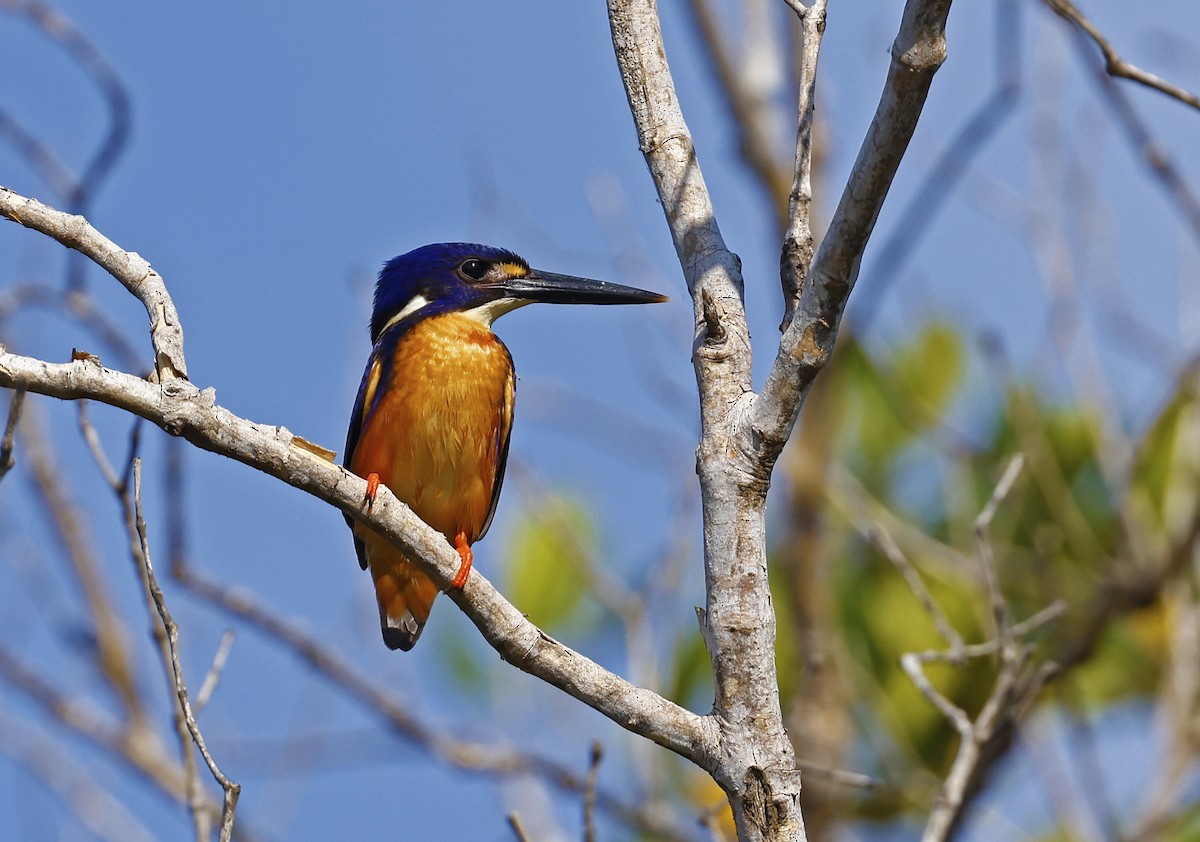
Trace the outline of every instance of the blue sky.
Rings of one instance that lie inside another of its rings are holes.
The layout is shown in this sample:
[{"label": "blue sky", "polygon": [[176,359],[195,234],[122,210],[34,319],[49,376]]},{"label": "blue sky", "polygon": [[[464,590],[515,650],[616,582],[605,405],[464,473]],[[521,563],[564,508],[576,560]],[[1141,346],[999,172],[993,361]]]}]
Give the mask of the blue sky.
[{"label": "blue sky", "polygon": [[[494,527],[475,557],[490,577],[503,583],[502,551],[514,517],[544,486],[569,493],[593,510],[605,555],[633,581],[666,546],[696,547],[698,527],[674,535],[666,528],[691,484],[696,412],[690,365],[691,310],[620,88],[602,4],[557,3],[150,4],[115,1],[61,5],[117,68],[133,99],[133,139],[88,214],[104,234],[147,258],[166,279],[184,321],[190,376],[232,411],[339,449],[368,346],[366,326],[373,275],[385,259],[429,241],[477,240],[514,249],[537,267],[658,289],[674,300],[653,308],[528,308],[497,323],[521,376],[511,460],[524,480],[510,478]],[[1017,115],[993,137],[900,276],[891,281],[871,341],[897,339],[914,320],[938,317],[1002,337],[1020,368],[1063,389],[1047,327],[1047,296],[1028,240],[1039,213],[1071,218],[1067,236],[1087,240],[1091,271],[1081,281],[1091,329],[1106,338],[1105,306],[1119,290],[1137,315],[1165,335],[1175,355],[1105,354],[1107,370],[1128,388],[1122,404],[1134,417],[1155,406],[1175,366],[1197,345],[1197,247],[1105,113],[1056,20],[1031,2],[1021,8],[1023,97]],[[191,553],[201,568],[253,592],[314,630],[437,720],[485,737],[505,737],[481,710],[529,705],[514,734],[552,722],[533,742],[582,768],[590,736],[621,745],[617,730],[522,676],[507,680],[495,698],[464,701],[445,673],[436,639],[401,657],[379,645],[368,579],[359,573],[340,515],[277,482],[206,454],[188,454]],[[491,786],[453,773],[385,737],[375,757],[308,776],[283,775],[284,759],[227,769],[245,784],[244,816],[273,828],[267,838],[380,838],[438,832],[445,838],[507,839],[500,796]],[[744,261],[759,383],[771,361],[778,317],[778,244],[685,19],[664,3],[668,52],[726,240]],[[308,730],[353,731],[376,726],[250,633],[242,633],[204,727],[218,749]],[[0,14],[0,105],[77,167],[95,148],[106,115],[94,90],[73,64],[21,19]],[[822,59],[820,105],[829,120],[830,160],[818,200],[827,214],[852,161],[882,84],[901,4],[832,4]],[[885,236],[949,139],[991,89],[994,3],[963,3],[952,13],[950,55],[879,225]],[[1183,33],[1200,32],[1200,9],[1187,0],[1147,4],[1131,20],[1125,3],[1097,0],[1087,8],[1128,57],[1196,89],[1200,66]],[[1196,114],[1153,93],[1130,91],[1140,111],[1189,176],[1198,177]],[[61,273],[61,248],[12,225],[0,227],[0,286]],[[74,443],[62,452],[80,496],[95,500],[93,528],[115,564],[127,564],[115,511]],[[72,322],[32,315],[19,326],[19,350],[56,360],[90,341]],[[0,811],[36,836],[36,811],[54,802],[0,758]],[[202,672],[226,621],[177,596],[192,673]],[[97,269],[89,283],[101,305],[145,348],[144,312]],[[0,146],[0,184],[49,200],[50,193],[11,150]],[[65,650],[54,629],[36,623],[12,640],[32,657],[55,662]],[[15,535],[28,515],[12,478],[0,486],[0,529]],[[157,834],[182,833],[177,813],[134,793]],[[93,413],[115,452],[123,447],[127,421],[98,407]],[[71,409],[38,401],[65,442],[76,438]],[[1029,156],[1031,138],[1060,148],[1058,177]],[[0,600],[21,618],[20,578],[0,570]],[[436,606],[429,632],[467,625],[448,602]],[[703,592],[696,567],[681,594],[681,625]],[[1091,176],[1095,194],[1068,202],[1072,168]],[[152,484],[161,470],[161,440],[152,436],[145,455]],[[147,495],[149,515],[162,515],[158,495]],[[0,542],[0,553],[19,553],[20,541]]]}]

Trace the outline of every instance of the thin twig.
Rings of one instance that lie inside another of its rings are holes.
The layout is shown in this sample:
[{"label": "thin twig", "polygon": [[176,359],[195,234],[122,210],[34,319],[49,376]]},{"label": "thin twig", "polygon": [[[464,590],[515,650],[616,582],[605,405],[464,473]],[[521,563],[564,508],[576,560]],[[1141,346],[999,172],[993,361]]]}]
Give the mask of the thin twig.
[{"label": "thin twig", "polygon": [[[946,651],[909,652],[901,656],[901,667],[917,689],[957,731],[960,739],[955,759],[938,795],[922,836],[922,842],[942,842],[950,837],[962,818],[972,785],[983,767],[985,748],[1014,724],[1058,668],[1050,664],[1031,671],[1028,667],[1034,647],[1016,643],[1017,639],[1063,613],[1066,604],[1058,601],[1022,623],[1012,625],[999,587],[993,552],[987,536],[987,530],[999,506],[1008,495],[1024,464],[1024,455],[1018,454],[1011,459],[974,524],[991,607],[997,626],[995,636],[984,643]],[[924,672],[924,664],[934,661],[949,661],[960,665],[965,657],[981,657],[999,653],[999,672],[983,708],[974,720],[960,707],[935,688]]]},{"label": "thin twig", "polygon": [[21,721],[0,713],[0,751],[8,756],[31,776],[41,781],[93,836],[113,842],[133,842],[156,838],[131,810],[108,789],[101,778],[80,767],[78,752],[67,750],[47,735],[41,734],[32,722]]},{"label": "thin twig", "polygon": [[999,506],[1007,496],[1024,466],[1025,458],[1023,453],[1017,453],[1010,460],[983,509],[974,521],[974,528],[979,556],[989,597],[996,633],[1003,646],[1009,640],[1012,632],[1007,603],[1000,588],[993,548],[987,532]]},{"label": "thin twig", "polygon": [[177,310],[161,276],[139,255],[122,249],[90,225],[83,217],[65,213],[0,185],[0,216],[53,238],[65,246],[80,252],[104,268],[144,305],[149,316],[151,339],[155,354],[155,372],[160,383],[186,376],[186,362],[183,350],[183,334]]},{"label": "thin twig", "polygon": [[909,587],[933,622],[936,629],[949,646],[952,652],[961,653],[964,648],[964,642],[933,597],[919,574],[897,545],[884,525],[876,521],[869,529],[870,538],[899,571],[904,577]]},{"label": "thin twig", "polygon": [[1122,58],[1111,43],[1089,19],[1069,0],[1042,0],[1048,7],[1063,19],[1073,24],[1090,38],[1101,51],[1105,60],[1105,70],[1110,76],[1128,79],[1164,94],[1200,111],[1200,96],[1165,80],[1126,61]]},{"label": "thin twig", "polygon": [[583,805],[583,842],[595,842],[596,836],[595,816],[597,788],[600,766],[603,756],[603,744],[598,740],[593,740],[590,747],[589,766],[585,779]]},{"label": "thin twig", "polygon": [[95,640],[93,655],[100,673],[127,714],[129,728],[142,737],[149,737],[152,730],[138,684],[137,664],[129,649],[127,627],[109,597],[103,573],[104,566],[96,552],[97,544],[89,528],[88,520],[73,495],[69,471],[61,470],[45,437],[44,427],[31,406],[26,408],[20,426],[21,439],[39,499],[54,529],[74,579],[83,597],[83,607],[76,606],[70,621],[87,624]]},{"label": "thin twig", "polygon": [[193,714],[178,652],[179,630],[170,613],[154,573],[141,501],[141,459],[135,458],[133,472],[133,495],[136,517],[137,532],[141,546],[142,557],[151,594],[169,641],[171,663],[178,702],[193,740],[210,771],[224,791],[224,800],[220,833],[220,842],[228,842],[232,839],[234,815],[241,786],[223,774],[209,752]]},{"label": "thin twig", "polygon": [[[533,774],[564,790],[581,794],[584,789],[584,777],[549,759],[519,752],[500,746],[457,739],[422,722],[389,690],[379,686],[348,665],[347,658],[314,638],[295,624],[285,620],[244,592],[222,586],[197,573],[181,557],[175,560],[172,573],[180,584],[194,596],[242,620],[261,632],[271,641],[288,649],[335,688],[384,720],[392,731],[419,746],[432,755],[463,770],[490,775]],[[597,790],[597,804],[631,827],[662,839],[685,839],[689,836],[659,810],[626,803],[608,791]]]},{"label": "thin twig", "polygon": [[774,152],[774,133],[776,121],[771,111],[772,106],[771,91],[754,82],[746,66],[752,61],[763,59],[757,54],[769,49],[773,55],[778,52],[777,44],[756,42],[740,57],[736,58],[729,42],[729,27],[725,25],[709,0],[690,0],[688,7],[717,79],[719,91],[730,114],[730,123],[738,136],[738,150],[764,190],[769,207],[781,231],[786,222],[788,179],[788,168]]},{"label": "thin twig", "polygon": [[[0,386],[19,387],[68,399],[93,398],[139,415],[201,447],[248,464],[331,503],[400,546],[423,566],[436,584],[447,588],[461,561],[442,535],[422,522],[384,487],[369,510],[363,504],[367,482],[293,445],[293,436],[285,427],[252,423],[215,404],[212,390],[202,391],[181,377],[161,384],[104,368],[94,361],[78,360],[59,365],[13,354],[0,347]],[[543,633],[497,591],[485,576],[473,574],[466,588],[448,594],[507,661],[576,697],[626,728],[690,758],[707,758],[716,735],[712,718],[700,716],[651,691],[631,683]]]},{"label": "thin twig", "polygon": [[174,803],[186,803],[186,796],[182,774],[175,762],[162,751],[160,742],[113,723],[99,711],[79,698],[78,694],[59,691],[44,678],[22,663],[8,650],[0,647],[0,678],[36,705],[51,719],[92,745],[103,750],[153,786],[154,791],[165,795]]},{"label": "thin twig", "polygon": [[[39,0],[0,0],[0,6],[29,18],[47,38],[58,43],[96,85],[107,106],[109,121],[107,130],[98,147],[77,178],[63,168],[57,168],[36,149],[23,151],[35,153],[30,159],[52,186],[61,191],[67,210],[74,214],[87,214],[91,200],[126,146],[132,126],[131,101],[125,86],[114,68],[97,47],[71,19],[50,5]],[[87,262],[78,255],[68,254],[66,288],[68,293],[83,292]],[[20,148],[23,137],[10,131]]]},{"label": "thin twig", "polygon": [[[129,551],[137,580],[142,589],[149,617],[151,632],[160,654],[164,676],[171,692],[175,690],[170,643],[166,629],[154,619],[157,612],[146,575],[141,541],[137,529],[135,505],[130,493],[130,481],[138,451],[140,419],[136,419],[131,431],[129,456],[122,474],[118,475],[104,449],[97,432],[90,419],[87,401],[79,401],[77,407],[77,420],[84,440],[101,474],[115,495],[121,510],[124,529],[129,540]],[[197,842],[204,842],[210,835],[211,817],[198,773],[196,758],[191,749],[192,738],[188,730],[183,711],[173,704],[175,736],[178,744],[188,808]]]},{"label": "thin twig", "polygon": [[[1200,199],[1166,149],[1155,139],[1124,89],[1112,77],[1097,69],[1094,76],[1121,128],[1131,144],[1190,226],[1193,238],[1200,241]],[[1082,35],[1077,41],[1081,52],[1087,45]]]},{"label": "thin twig", "polygon": [[18,389],[13,392],[9,405],[8,417],[3,437],[0,441],[0,478],[1,480],[14,465],[13,453],[16,427],[20,416],[23,403],[26,393],[24,389]]},{"label": "thin twig", "polygon": [[208,702],[217,686],[228,658],[236,635],[232,629],[227,629],[222,636],[208,672],[197,694],[194,706],[196,712],[201,711]]},{"label": "thin twig", "polygon": [[801,295],[803,284],[811,269],[814,252],[814,238],[811,219],[813,203],[812,172],[812,154],[818,58],[826,22],[826,0],[814,0],[811,6],[805,6],[797,0],[788,0],[788,4],[799,17],[801,28],[797,114],[798,122],[793,177],[787,201],[787,213],[780,265],[785,306],[781,326],[782,331],[791,323]]},{"label": "thin twig", "polygon": [[834,769],[821,765],[810,763],[802,759],[798,759],[796,764],[798,769],[803,772],[806,780],[815,778],[850,787],[868,790],[877,789],[883,786],[884,782],[878,778],[862,773],[839,769]]},{"label": "thin twig", "polygon": [[513,811],[508,814],[506,818],[508,824],[512,831],[517,842],[530,842],[529,838],[523,828],[517,812]]}]

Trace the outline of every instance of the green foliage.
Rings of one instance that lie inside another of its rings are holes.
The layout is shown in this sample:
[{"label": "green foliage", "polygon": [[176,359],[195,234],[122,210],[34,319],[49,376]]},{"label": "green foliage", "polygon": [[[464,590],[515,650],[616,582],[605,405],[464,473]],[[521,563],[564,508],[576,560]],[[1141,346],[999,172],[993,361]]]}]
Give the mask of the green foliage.
[{"label": "green foliage", "polygon": [[595,526],[586,507],[567,498],[547,495],[541,508],[523,512],[512,531],[506,551],[508,570],[506,590],[514,604],[520,607],[534,623],[552,632],[581,629],[595,621],[595,611],[583,598],[590,590],[583,571],[591,569],[596,551]]},{"label": "green foliage", "polygon": [[[1133,597],[1121,588],[1139,564],[1145,572],[1165,569],[1173,547],[1192,547],[1200,527],[1200,406],[1189,374],[1176,397],[1142,436],[1131,471],[1123,475],[1111,451],[1113,436],[1099,407],[1049,397],[1030,385],[1011,381],[990,405],[973,393],[964,376],[972,363],[960,335],[949,325],[930,324],[907,341],[878,354],[849,338],[842,342],[797,431],[807,452],[831,450],[825,477],[795,474],[797,495],[811,497],[814,481],[823,484],[828,511],[819,540],[807,541],[825,556],[810,568],[829,572],[800,584],[822,589],[836,607],[828,634],[840,653],[845,710],[853,710],[853,732],[901,791],[861,798],[860,816],[889,820],[910,809],[928,810],[929,782],[942,779],[958,747],[958,736],[899,668],[903,653],[947,647],[898,569],[863,534],[880,518],[966,643],[983,642],[993,634],[974,524],[1014,453],[1025,454],[1025,468],[987,529],[1003,592],[1015,620],[1025,619],[1061,597],[1066,615],[1037,633],[1035,659],[1062,662],[1071,700],[1091,708],[1152,696],[1160,685],[1167,648],[1168,609],[1155,589]],[[932,665],[926,675],[943,694],[972,715],[979,710],[992,686],[996,666],[987,658],[962,666]],[[790,634],[783,633],[779,661],[785,709],[806,692],[803,654]],[[798,602],[777,598],[781,629],[791,629]],[[793,581],[788,553],[780,553],[771,575]],[[814,471],[811,455],[792,462],[797,470]]]}]

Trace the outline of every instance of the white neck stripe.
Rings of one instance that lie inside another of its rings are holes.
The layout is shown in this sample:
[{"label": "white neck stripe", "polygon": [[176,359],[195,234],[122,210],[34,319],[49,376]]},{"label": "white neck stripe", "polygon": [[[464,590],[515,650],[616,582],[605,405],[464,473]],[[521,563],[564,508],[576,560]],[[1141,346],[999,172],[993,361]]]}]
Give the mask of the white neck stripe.
[{"label": "white neck stripe", "polygon": [[381,336],[389,329],[401,320],[427,306],[430,302],[423,296],[418,294],[414,296],[399,312],[386,322],[380,331],[379,335]]}]

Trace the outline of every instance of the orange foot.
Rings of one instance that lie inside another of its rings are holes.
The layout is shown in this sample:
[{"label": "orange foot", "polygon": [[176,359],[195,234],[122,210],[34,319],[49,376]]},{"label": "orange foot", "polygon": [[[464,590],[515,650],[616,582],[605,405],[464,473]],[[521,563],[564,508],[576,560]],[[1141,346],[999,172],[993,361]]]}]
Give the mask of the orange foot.
[{"label": "orange foot", "polygon": [[381,483],[380,477],[378,473],[372,472],[366,476],[367,484],[365,499],[368,509],[372,506]]},{"label": "orange foot", "polygon": [[473,562],[473,553],[464,532],[459,531],[455,537],[455,548],[461,557],[461,564],[450,585],[451,589],[462,589],[467,581]]}]

